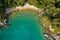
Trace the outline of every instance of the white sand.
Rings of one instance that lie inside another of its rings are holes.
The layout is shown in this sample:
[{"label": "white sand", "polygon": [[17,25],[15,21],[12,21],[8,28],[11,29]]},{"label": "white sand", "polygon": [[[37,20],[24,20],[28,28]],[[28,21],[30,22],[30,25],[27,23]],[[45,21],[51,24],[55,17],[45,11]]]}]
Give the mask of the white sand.
[{"label": "white sand", "polygon": [[14,11],[26,9],[29,9],[38,11],[39,13],[42,12],[42,9],[40,9],[34,6],[27,3],[23,6],[21,6],[10,8],[8,8],[4,11],[7,11],[5,13],[7,14]]}]

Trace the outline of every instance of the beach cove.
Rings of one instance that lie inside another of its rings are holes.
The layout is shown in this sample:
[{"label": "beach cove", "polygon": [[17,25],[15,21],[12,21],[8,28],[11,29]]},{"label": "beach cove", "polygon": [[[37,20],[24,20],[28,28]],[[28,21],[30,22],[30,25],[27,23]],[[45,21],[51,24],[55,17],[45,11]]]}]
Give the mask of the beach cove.
[{"label": "beach cove", "polygon": [[[12,13],[9,19],[9,23],[10,25],[8,29],[3,29],[3,30],[0,34],[1,36],[0,37],[1,40],[45,40],[43,34],[43,28],[41,23],[38,17],[35,15],[37,13],[30,11],[25,11],[24,13],[24,11],[20,13],[16,13],[14,16]],[[2,36],[4,38],[1,39]],[[1,33],[2,33],[3,34],[1,34]]]}]

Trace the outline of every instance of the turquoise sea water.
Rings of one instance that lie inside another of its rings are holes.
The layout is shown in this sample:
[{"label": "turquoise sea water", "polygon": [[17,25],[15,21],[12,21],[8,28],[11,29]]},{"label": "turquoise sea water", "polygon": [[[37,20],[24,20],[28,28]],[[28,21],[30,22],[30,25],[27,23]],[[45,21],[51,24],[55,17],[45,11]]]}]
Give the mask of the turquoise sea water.
[{"label": "turquoise sea water", "polygon": [[9,24],[10,24],[9,28],[5,29],[3,28],[1,32],[0,33],[0,40],[45,40],[43,34],[43,29],[41,23],[39,19],[34,13],[35,12],[31,12],[27,11],[29,12],[25,11],[27,12],[21,12],[20,14],[16,14],[16,15],[10,17],[9,20]]}]

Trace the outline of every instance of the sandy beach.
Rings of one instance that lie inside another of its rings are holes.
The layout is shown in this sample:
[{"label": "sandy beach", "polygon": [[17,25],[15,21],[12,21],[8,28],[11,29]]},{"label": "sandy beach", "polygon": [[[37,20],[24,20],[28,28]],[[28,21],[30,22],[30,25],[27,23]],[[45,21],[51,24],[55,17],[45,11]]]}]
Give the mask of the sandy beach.
[{"label": "sandy beach", "polygon": [[19,6],[11,8],[8,8],[4,11],[7,11],[5,13],[7,14],[14,11],[18,11],[27,10],[25,9],[31,10],[36,12],[40,12],[38,13],[42,12],[43,9],[38,8],[34,6],[27,3],[23,6]]}]

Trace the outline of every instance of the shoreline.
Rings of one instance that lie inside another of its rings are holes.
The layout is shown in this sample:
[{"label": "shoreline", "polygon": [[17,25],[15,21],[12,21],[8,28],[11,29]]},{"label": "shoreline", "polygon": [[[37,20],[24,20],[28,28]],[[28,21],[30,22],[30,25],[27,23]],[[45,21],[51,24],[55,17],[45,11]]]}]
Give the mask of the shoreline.
[{"label": "shoreline", "polygon": [[[27,3],[23,6],[15,7],[6,9],[6,14],[10,14],[9,13],[18,11],[18,12],[26,10],[30,10],[38,13],[37,15],[40,15],[38,16],[42,19],[40,19],[42,23],[44,27],[47,27],[45,26],[44,25],[46,22],[46,20],[42,17],[41,16],[42,12],[43,14],[43,9],[38,8],[32,5],[30,5]],[[45,22],[45,23],[44,24],[44,22]]]},{"label": "shoreline", "polygon": [[19,6],[10,8],[6,8],[5,13],[6,14],[11,13],[9,12],[20,11],[27,10],[31,10],[36,12],[40,12],[44,9],[41,8],[41,9],[34,6],[27,3],[23,6]]}]

